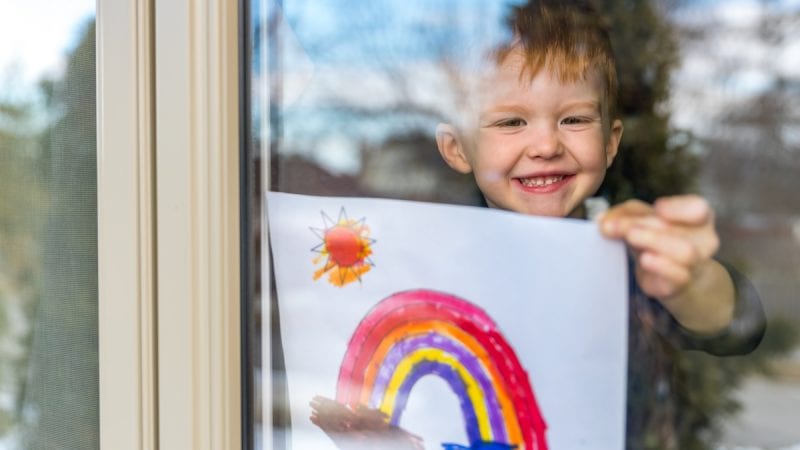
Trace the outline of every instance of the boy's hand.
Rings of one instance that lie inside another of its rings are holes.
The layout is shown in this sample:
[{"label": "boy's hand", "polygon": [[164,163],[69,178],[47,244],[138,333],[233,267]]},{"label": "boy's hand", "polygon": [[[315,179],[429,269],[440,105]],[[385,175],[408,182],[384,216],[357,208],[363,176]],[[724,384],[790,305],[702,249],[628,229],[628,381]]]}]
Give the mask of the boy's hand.
[{"label": "boy's hand", "polygon": [[607,237],[624,240],[634,252],[637,281],[646,294],[659,300],[684,327],[699,333],[711,333],[723,329],[732,320],[734,299],[733,284],[726,270],[712,258],[719,246],[719,239],[715,231],[713,211],[704,198],[694,195],[659,198],[653,206],[637,200],[630,200],[608,210],[599,220],[601,232]]},{"label": "boy's hand", "polygon": [[666,300],[681,292],[689,283],[702,264],[708,261],[718,249],[719,242],[714,228],[713,213],[705,200],[696,196],[681,196],[658,199],[653,206],[637,200],[630,200],[610,209],[600,219],[601,232],[609,238],[622,239],[633,249],[636,257],[637,278],[645,293],[653,297]]},{"label": "boy's hand", "polygon": [[378,448],[390,448],[394,450],[424,450],[424,444],[421,438],[389,423],[389,419],[384,413],[377,409],[373,409],[362,406],[353,409],[334,400],[320,396],[315,396],[310,403],[312,413],[310,418],[311,422],[320,427],[334,442],[339,449],[346,450],[372,450]]}]

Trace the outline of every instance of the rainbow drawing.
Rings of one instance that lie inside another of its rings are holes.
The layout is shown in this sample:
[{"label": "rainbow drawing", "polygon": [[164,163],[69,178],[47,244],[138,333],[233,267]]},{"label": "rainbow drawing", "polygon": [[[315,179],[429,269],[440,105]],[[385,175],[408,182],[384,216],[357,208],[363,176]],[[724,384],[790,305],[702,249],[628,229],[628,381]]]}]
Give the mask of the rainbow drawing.
[{"label": "rainbow drawing", "polygon": [[511,347],[485,312],[471,303],[448,294],[426,290],[416,290],[395,294],[379,302],[360,323],[350,340],[340,371],[337,386],[337,401],[353,408],[360,405],[376,408],[386,414],[392,425],[398,425],[412,389],[417,381],[427,375],[439,376],[448,384],[459,400],[471,449],[493,444],[528,450],[543,450],[547,448],[545,437],[546,426],[538,407],[528,377]]}]

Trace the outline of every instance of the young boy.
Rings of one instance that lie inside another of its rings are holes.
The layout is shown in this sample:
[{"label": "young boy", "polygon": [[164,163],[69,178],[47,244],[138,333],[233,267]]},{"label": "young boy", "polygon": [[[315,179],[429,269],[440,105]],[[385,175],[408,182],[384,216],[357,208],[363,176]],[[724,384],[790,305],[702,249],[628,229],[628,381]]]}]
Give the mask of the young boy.
[{"label": "young boy", "polygon": [[[582,218],[586,216],[585,201],[597,191],[616,155],[624,128],[614,109],[617,83],[614,59],[606,30],[587,2],[558,0],[533,1],[515,9],[511,22],[514,39],[498,50],[477,94],[477,111],[458,125],[439,124],[435,138],[441,155],[453,170],[472,174],[489,207],[533,215]],[[750,352],[760,340],[765,327],[759,299],[747,281],[712,258],[718,247],[713,211],[704,199],[694,195],[663,198],[650,205],[634,200],[612,207],[597,221],[604,236],[625,241],[631,251],[635,277],[631,281],[631,311],[629,350],[627,448],[674,448],[670,422],[680,411],[669,407],[671,418],[657,412],[653,402],[664,402],[669,388],[670,357],[664,354],[663,343],[671,341],[677,347],[703,350],[716,354],[737,354]],[[320,396],[312,401],[312,421],[329,433],[341,448],[375,448],[375,438],[392,439],[392,449],[421,449],[418,438],[390,426],[380,413],[371,409],[353,410]],[[660,436],[644,436],[651,429],[658,428]]]},{"label": "young boy", "polygon": [[[489,206],[527,214],[562,217],[586,217],[585,201],[597,191],[618,150],[624,127],[614,111],[617,84],[614,58],[607,32],[587,1],[537,0],[516,8],[511,22],[514,39],[496,52],[494,63],[482,83],[475,116],[458,126],[439,124],[436,135],[439,152],[450,167],[462,173],[471,173]],[[651,205],[634,199],[608,209],[597,221],[602,233],[609,238],[624,240],[631,252],[635,278],[631,284],[631,316],[629,382],[628,447],[644,448],[642,433],[647,425],[647,406],[631,404],[631,399],[642,397],[641,389],[657,390],[646,384],[659,376],[640,372],[669,370],[664,362],[660,368],[652,362],[660,351],[651,331],[683,348],[700,349],[717,355],[749,353],[758,343],[764,331],[763,313],[756,293],[741,276],[712,258],[720,243],[714,228],[714,213],[706,200],[694,195],[661,198]],[[667,445],[668,437],[658,447]]]}]

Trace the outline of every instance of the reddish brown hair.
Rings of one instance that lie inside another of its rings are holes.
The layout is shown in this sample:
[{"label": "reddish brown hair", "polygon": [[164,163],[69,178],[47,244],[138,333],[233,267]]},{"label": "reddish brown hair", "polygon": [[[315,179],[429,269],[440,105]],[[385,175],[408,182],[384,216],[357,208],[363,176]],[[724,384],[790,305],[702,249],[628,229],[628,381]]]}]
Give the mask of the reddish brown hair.
[{"label": "reddish brown hair", "polygon": [[614,57],[611,45],[607,25],[589,0],[529,0],[526,4],[514,7],[508,22],[514,37],[512,41],[500,47],[496,52],[497,64],[503,64],[512,53],[521,52],[524,59],[524,65],[521,75],[533,77],[542,69],[550,70],[566,83],[586,79],[592,71],[602,79],[604,91],[602,98],[601,112],[607,129],[616,117],[616,107],[618,83]]}]

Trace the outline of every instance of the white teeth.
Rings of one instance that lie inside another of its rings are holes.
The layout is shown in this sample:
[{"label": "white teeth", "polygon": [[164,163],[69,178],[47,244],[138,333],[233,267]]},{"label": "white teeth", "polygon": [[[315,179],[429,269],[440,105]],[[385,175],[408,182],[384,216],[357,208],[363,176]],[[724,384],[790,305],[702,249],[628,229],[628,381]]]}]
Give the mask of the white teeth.
[{"label": "white teeth", "polygon": [[566,177],[563,175],[559,176],[538,177],[532,178],[521,178],[520,180],[523,185],[529,187],[541,187],[551,185],[564,179]]}]

